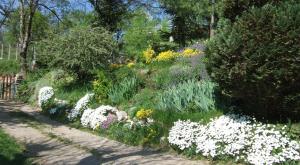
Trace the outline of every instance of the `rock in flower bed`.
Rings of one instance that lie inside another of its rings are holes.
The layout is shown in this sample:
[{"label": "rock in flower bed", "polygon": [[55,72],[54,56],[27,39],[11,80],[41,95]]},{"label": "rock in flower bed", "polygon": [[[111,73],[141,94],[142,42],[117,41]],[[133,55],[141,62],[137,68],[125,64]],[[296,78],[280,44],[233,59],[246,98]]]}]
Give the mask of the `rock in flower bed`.
[{"label": "rock in flower bed", "polygon": [[114,107],[107,105],[103,105],[95,109],[86,109],[83,113],[82,117],[81,118],[81,124],[85,127],[89,127],[93,129],[99,128],[100,126],[105,129],[106,128],[108,128],[109,124],[110,124],[116,121],[120,121],[128,119],[127,118],[127,116],[126,112],[122,111],[120,111]]},{"label": "rock in flower bed", "polygon": [[279,131],[272,125],[268,125],[256,122],[255,119],[250,118],[250,117],[234,115],[225,115],[214,119],[206,125],[203,125],[199,123],[188,121],[180,121],[175,122],[169,133],[168,142],[173,145],[176,146],[181,150],[185,150],[196,145],[196,152],[208,157],[229,156],[234,157],[238,160],[242,160],[255,165],[280,163],[288,161],[300,161],[300,147],[299,143],[288,138],[284,131]]}]

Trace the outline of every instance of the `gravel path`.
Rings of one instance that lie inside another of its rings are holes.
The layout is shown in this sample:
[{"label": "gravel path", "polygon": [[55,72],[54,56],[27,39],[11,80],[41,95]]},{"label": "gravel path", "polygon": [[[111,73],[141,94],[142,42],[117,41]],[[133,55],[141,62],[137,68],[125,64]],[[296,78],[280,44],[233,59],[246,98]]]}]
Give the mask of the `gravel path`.
[{"label": "gravel path", "polygon": [[196,161],[188,160],[177,155],[148,150],[140,147],[133,147],[86,132],[75,129],[59,123],[39,114],[39,111],[29,106],[18,103],[0,101],[0,126],[9,134],[25,144],[28,151],[28,156],[34,158],[35,163],[44,165],[63,164],[69,165],[74,164],[92,165],[97,164],[116,164],[133,165],[138,164],[169,165],[191,165],[195,164],[200,165],[210,164],[205,161]]}]

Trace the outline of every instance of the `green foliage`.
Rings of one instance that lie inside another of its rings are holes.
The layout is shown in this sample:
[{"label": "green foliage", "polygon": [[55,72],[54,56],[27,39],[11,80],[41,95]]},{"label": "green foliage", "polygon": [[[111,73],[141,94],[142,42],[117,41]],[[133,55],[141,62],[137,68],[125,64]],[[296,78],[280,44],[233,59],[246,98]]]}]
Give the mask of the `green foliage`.
[{"label": "green foliage", "polygon": [[4,132],[1,128],[0,130],[0,161],[2,165],[20,165],[31,164],[27,159],[26,161],[26,157],[23,152],[24,152],[25,148],[17,143],[14,139],[5,133]]},{"label": "green foliage", "polygon": [[98,72],[97,70],[96,78],[93,82],[93,91],[97,100],[101,102],[106,100],[108,96],[108,92],[112,85],[112,83],[110,79],[108,79],[108,78],[103,71],[99,70]]},{"label": "green foliage", "polygon": [[232,0],[219,0],[221,1],[217,1],[217,11],[220,18],[224,18],[234,21],[245,12],[246,12],[252,8],[255,7],[261,7],[266,4],[269,3],[275,3],[279,1],[280,0],[261,0],[257,1],[253,0],[242,0],[238,1]]},{"label": "green foliage", "polygon": [[146,145],[150,143],[155,144],[159,143],[159,141],[161,134],[161,128],[155,125],[145,126],[141,126],[137,125],[131,128],[128,124],[118,123],[114,124],[112,124],[107,131],[108,135],[112,138],[126,144],[135,145]]},{"label": "green foliage", "polygon": [[117,30],[118,30],[120,24],[123,20],[127,13],[127,5],[125,1],[121,0],[89,0],[89,2],[93,5],[95,12],[96,10],[97,16],[96,23],[101,26],[106,28],[111,31],[114,32]]},{"label": "green foliage", "polygon": [[216,35],[208,44],[207,54],[208,56],[208,68],[213,80],[217,82],[223,91],[240,105],[247,108],[246,112],[253,113],[267,117],[296,116],[295,114],[300,112],[299,100],[300,86],[299,44],[300,22],[300,4],[289,1],[278,6],[266,5],[261,8],[254,8],[248,13],[244,13],[234,24],[225,26]]},{"label": "green foliage", "polygon": [[138,93],[134,96],[132,100],[134,105],[138,107],[140,107],[155,108],[156,106],[156,101],[158,92],[154,90],[149,88],[146,88],[141,90],[140,89],[139,93]]},{"label": "green foliage", "polygon": [[164,110],[170,110],[183,111],[187,110],[206,111],[212,110],[215,108],[214,91],[216,85],[214,83],[207,81],[200,81],[200,82],[193,80],[189,80],[189,81],[181,83],[168,89],[162,93],[159,97],[158,106],[159,109]]},{"label": "green foliage", "polygon": [[15,74],[19,72],[20,70],[20,66],[18,61],[14,60],[12,60],[0,59],[0,74]]},{"label": "green foliage", "polygon": [[143,52],[147,49],[149,45],[158,45],[162,40],[160,36],[159,30],[165,29],[164,28],[161,23],[161,28],[159,29],[157,28],[160,23],[158,20],[152,19],[143,10],[139,10],[134,13],[134,15],[131,19],[129,25],[125,26],[125,33],[123,37],[124,43],[124,49],[127,54],[126,55],[126,56],[142,60],[143,58]]},{"label": "green foliage", "polygon": [[55,34],[44,40],[38,45],[40,46],[38,59],[39,63],[53,67],[60,68],[67,71],[71,73],[76,73],[81,78],[86,78],[91,74],[94,69],[107,67],[110,61],[117,51],[115,42],[113,41],[112,36],[109,32],[102,28],[80,27],[76,27],[71,29],[65,34]]},{"label": "green foliage", "polygon": [[122,102],[131,98],[136,92],[138,88],[139,84],[139,83],[136,77],[132,77],[134,78],[126,78],[118,84],[113,86],[109,91],[108,94],[108,96],[111,102],[115,104],[118,104]]},{"label": "green foliage", "polygon": [[180,44],[180,46],[186,46],[186,44],[194,39],[197,39],[208,36],[209,29],[210,9],[210,0],[204,0],[201,1],[197,0],[188,0],[190,1],[182,0],[159,0],[162,6],[166,11],[169,14],[173,16],[171,34],[174,38],[176,42]]}]

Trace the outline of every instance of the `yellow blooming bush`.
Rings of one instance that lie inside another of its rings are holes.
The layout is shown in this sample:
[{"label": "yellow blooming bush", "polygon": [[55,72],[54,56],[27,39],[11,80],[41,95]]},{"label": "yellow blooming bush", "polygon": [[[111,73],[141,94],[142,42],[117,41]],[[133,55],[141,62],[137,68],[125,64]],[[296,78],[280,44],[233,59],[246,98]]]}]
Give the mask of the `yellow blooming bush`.
[{"label": "yellow blooming bush", "polygon": [[152,59],[153,60],[155,53],[156,52],[152,49],[153,48],[149,46],[143,53],[143,56],[146,61],[146,63],[151,63]]},{"label": "yellow blooming bush", "polygon": [[139,110],[136,114],[136,118],[140,120],[149,118],[149,116],[150,118],[153,112],[153,110],[151,109],[143,109],[143,108]]},{"label": "yellow blooming bush", "polygon": [[178,55],[179,54],[171,50],[167,50],[169,51],[165,51],[160,53],[159,54],[156,58],[157,61],[168,61],[173,59],[177,57]]},{"label": "yellow blooming bush", "polygon": [[204,53],[201,51],[190,48],[186,48],[186,50],[185,48],[181,55],[184,57],[190,57]]}]

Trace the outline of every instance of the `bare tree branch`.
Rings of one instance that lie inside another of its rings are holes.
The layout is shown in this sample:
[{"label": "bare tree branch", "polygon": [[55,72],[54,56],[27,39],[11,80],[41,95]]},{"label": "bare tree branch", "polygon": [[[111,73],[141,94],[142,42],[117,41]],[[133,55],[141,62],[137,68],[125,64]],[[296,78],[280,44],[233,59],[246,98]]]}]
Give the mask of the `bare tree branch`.
[{"label": "bare tree branch", "polygon": [[54,14],[56,18],[60,21],[62,21],[58,15],[55,10],[53,10],[44,4],[40,3],[38,5],[43,7],[48,10],[53,14]]}]

